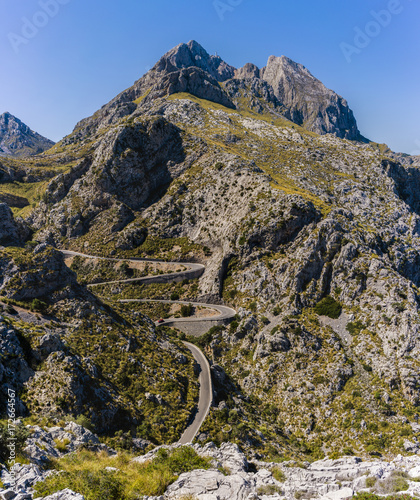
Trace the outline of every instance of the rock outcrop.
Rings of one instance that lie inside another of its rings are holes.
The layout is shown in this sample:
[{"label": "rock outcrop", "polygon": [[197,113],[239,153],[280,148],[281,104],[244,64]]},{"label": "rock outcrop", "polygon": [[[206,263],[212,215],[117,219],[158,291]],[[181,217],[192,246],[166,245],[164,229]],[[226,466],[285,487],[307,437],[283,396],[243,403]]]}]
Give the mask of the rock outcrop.
[{"label": "rock outcrop", "polygon": [[33,252],[16,252],[16,255],[4,254],[0,251],[0,293],[5,296],[16,300],[24,300],[33,299],[49,295],[56,291],[76,284],[75,275],[66,267],[62,254],[53,248],[43,244],[36,247]]},{"label": "rock outcrop", "polygon": [[28,240],[32,232],[27,223],[20,217],[15,218],[8,204],[0,202],[0,246],[20,246]]},{"label": "rock outcrop", "polygon": [[[219,449],[212,442],[202,447],[198,445],[193,446],[199,455],[211,458],[213,463],[209,470],[194,470],[183,474],[170,486],[162,497],[149,497],[149,500],[170,499],[189,497],[206,500],[256,500],[268,498],[272,499],[319,498],[325,500],[337,500],[349,498],[358,492],[393,492],[398,479],[404,483],[405,493],[418,496],[420,488],[415,480],[420,466],[420,456],[405,457],[399,456],[390,462],[377,460],[365,461],[357,457],[344,457],[336,460],[328,459],[297,465],[292,462],[284,462],[280,465],[275,463],[259,462],[250,464],[237,446],[230,443],[223,443]],[[157,450],[153,450],[146,455],[135,460],[141,463],[154,457]]]},{"label": "rock outcrop", "polygon": [[[82,448],[98,452],[102,451],[108,454],[115,454],[115,451],[100,443],[98,437],[85,428],[73,422],[69,422],[65,427],[54,427],[43,429],[38,426],[26,426],[29,436],[22,451],[31,463],[27,464],[16,463],[9,469],[3,468],[0,475],[1,481],[3,486],[0,490],[0,497],[9,500],[32,500],[34,493],[33,487],[39,482],[43,481],[56,472],[49,469],[48,465],[51,459],[57,459]],[[84,500],[83,496],[68,489],[66,489],[43,498],[42,500]]]},{"label": "rock outcrop", "polygon": [[263,79],[271,85],[277,98],[283,107],[283,114],[293,122],[303,126],[309,130],[321,134],[330,133],[342,138],[353,140],[361,140],[362,138],[358,130],[355,118],[346,101],[334,92],[328,89],[303,66],[284,56],[279,57],[271,56],[268,60],[267,66],[261,71]]}]

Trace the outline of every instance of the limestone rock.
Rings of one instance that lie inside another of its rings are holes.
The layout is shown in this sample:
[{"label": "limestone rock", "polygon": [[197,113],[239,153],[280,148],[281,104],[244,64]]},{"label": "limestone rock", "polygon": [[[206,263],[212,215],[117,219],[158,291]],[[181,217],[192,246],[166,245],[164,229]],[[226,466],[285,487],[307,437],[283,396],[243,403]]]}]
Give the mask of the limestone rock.
[{"label": "limestone rock", "polygon": [[13,214],[8,205],[4,203],[0,203],[0,245],[6,246],[7,245],[13,245],[18,246],[21,242],[21,237],[18,224],[16,222],[13,216]]},{"label": "limestone rock", "polygon": [[76,493],[69,489],[66,489],[48,496],[47,497],[39,498],[39,500],[84,500],[85,497],[83,495]]},{"label": "limestone rock", "polygon": [[263,79],[273,87],[275,95],[285,108],[284,112],[285,116],[294,122],[312,131],[320,134],[331,133],[343,138],[354,140],[361,139],[354,116],[347,103],[343,98],[327,88],[318,80],[303,66],[284,56],[279,57],[271,56],[263,73]]}]

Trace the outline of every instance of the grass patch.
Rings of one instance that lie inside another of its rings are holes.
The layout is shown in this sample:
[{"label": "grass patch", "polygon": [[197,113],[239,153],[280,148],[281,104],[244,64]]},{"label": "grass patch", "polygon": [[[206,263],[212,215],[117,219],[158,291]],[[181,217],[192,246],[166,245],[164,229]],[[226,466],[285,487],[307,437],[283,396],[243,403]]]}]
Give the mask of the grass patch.
[{"label": "grass patch", "polygon": [[68,439],[61,440],[57,439],[54,440],[56,447],[59,452],[64,453],[67,451],[68,444],[70,443],[70,440]]},{"label": "grass patch", "polygon": [[[162,495],[168,486],[177,479],[179,474],[196,469],[208,469],[211,463],[209,459],[200,457],[191,447],[185,446],[171,451],[160,449],[152,461],[140,464],[131,461],[131,455],[121,453],[115,457],[109,457],[105,452],[97,453],[85,451],[69,455],[52,463],[54,468],[63,472],[59,474],[50,476],[46,480],[35,485],[36,496],[47,496],[63,489],[69,488],[85,496],[85,500],[136,500],[144,495],[149,496]],[[112,468],[117,470],[110,470],[106,468]]]},{"label": "grass patch", "polygon": [[380,496],[372,493],[364,492],[360,492],[353,496],[353,500],[418,500],[418,497],[415,497],[411,495],[405,494],[397,494],[385,496]]},{"label": "grass patch", "polygon": [[278,486],[274,485],[269,484],[271,485],[266,485],[262,486],[257,489],[257,494],[260,495],[268,495],[283,494],[282,490],[281,490]]},{"label": "grass patch", "polygon": [[285,482],[287,478],[286,477],[285,473],[280,468],[276,467],[272,469],[272,474],[275,479],[280,482]]}]

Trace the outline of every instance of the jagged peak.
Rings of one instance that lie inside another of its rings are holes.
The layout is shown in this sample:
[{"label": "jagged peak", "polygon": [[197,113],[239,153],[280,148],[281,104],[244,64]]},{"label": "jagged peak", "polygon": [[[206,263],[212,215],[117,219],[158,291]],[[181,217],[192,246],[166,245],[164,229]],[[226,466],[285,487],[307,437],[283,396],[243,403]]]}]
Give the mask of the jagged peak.
[{"label": "jagged peak", "polygon": [[246,63],[243,67],[236,70],[235,73],[235,78],[242,79],[256,78],[260,78],[260,70],[255,64],[251,63]]},{"label": "jagged peak", "polygon": [[196,40],[192,40],[187,43],[181,43],[166,53],[153,68],[152,71],[167,72],[167,73],[191,67],[197,67],[207,72],[218,81],[224,81],[234,76],[235,72],[235,68],[229,65],[217,55],[210,55]]},{"label": "jagged peak", "polygon": [[18,129],[26,133],[30,131],[30,127],[25,124],[18,118],[10,113],[11,112],[6,111],[0,115],[0,131],[3,133],[9,129]]}]

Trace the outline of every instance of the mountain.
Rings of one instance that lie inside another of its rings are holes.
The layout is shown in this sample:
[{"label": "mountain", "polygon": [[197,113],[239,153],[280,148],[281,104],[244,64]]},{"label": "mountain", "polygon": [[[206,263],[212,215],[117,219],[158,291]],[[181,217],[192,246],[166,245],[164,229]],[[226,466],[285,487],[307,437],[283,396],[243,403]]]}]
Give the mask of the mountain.
[{"label": "mountain", "polygon": [[[254,463],[292,458],[302,461],[346,455],[391,457],[420,452],[420,321],[420,158],[399,154],[361,137],[347,102],[314,78],[304,67],[284,57],[271,57],[262,70],[250,63],[236,70],[192,41],[178,46],[163,56],[149,72],[90,117],[78,123],[72,133],[39,158],[2,158],[0,168],[0,196],[14,200],[13,212],[3,205],[4,223],[0,228],[1,295],[24,310],[36,300],[43,302],[55,332],[65,345],[27,372],[25,406],[34,419],[76,417],[80,412],[110,439],[123,439],[127,448],[138,437],[158,444],[176,441],[193,411],[197,394],[197,371],[181,343],[186,334],[150,321],[189,314],[193,302],[199,316],[205,314],[205,305],[226,305],[237,311],[228,323],[215,325],[199,338],[191,338],[209,357],[214,386],[214,403],[196,439],[202,442],[236,442]],[[37,353],[40,333],[31,330],[20,341],[19,356],[33,362],[29,349]],[[204,264],[204,274],[170,280],[160,275],[182,271],[187,262]],[[66,271],[56,249],[85,253],[66,260],[72,272]],[[126,282],[129,276],[158,276],[152,284]],[[131,267],[121,259],[149,259]],[[8,378],[16,366],[16,356],[10,356]],[[57,371],[47,384],[48,376],[57,363]],[[50,382],[56,391],[44,391]],[[114,437],[121,415],[123,423]],[[93,401],[88,400],[93,382]]]},{"label": "mountain", "polygon": [[[92,127],[104,126],[132,113],[139,102],[151,102],[157,98],[183,92],[235,109],[240,110],[242,106],[251,107],[259,113],[268,113],[274,118],[286,118],[318,134],[330,133],[340,137],[352,140],[364,140],[359,131],[353,114],[345,100],[334,92],[328,89],[303,66],[285,57],[270,57],[266,67],[261,69],[250,63],[237,70],[226,63],[218,56],[209,55],[196,41],[191,41],[187,44],[180,44],[164,55],[155,66],[132,86],[114,99],[91,117],[79,123],[75,130],[81,135],[85,129],[90,133]],[[260,104],[263,98],[266,104]]]},{"label": "mountain", "polygon": [[0,115],[0,156],[6,156],[19,157],[39,154],[51,148],[55,143],[33,131],[16,117],[7,112]]}]

